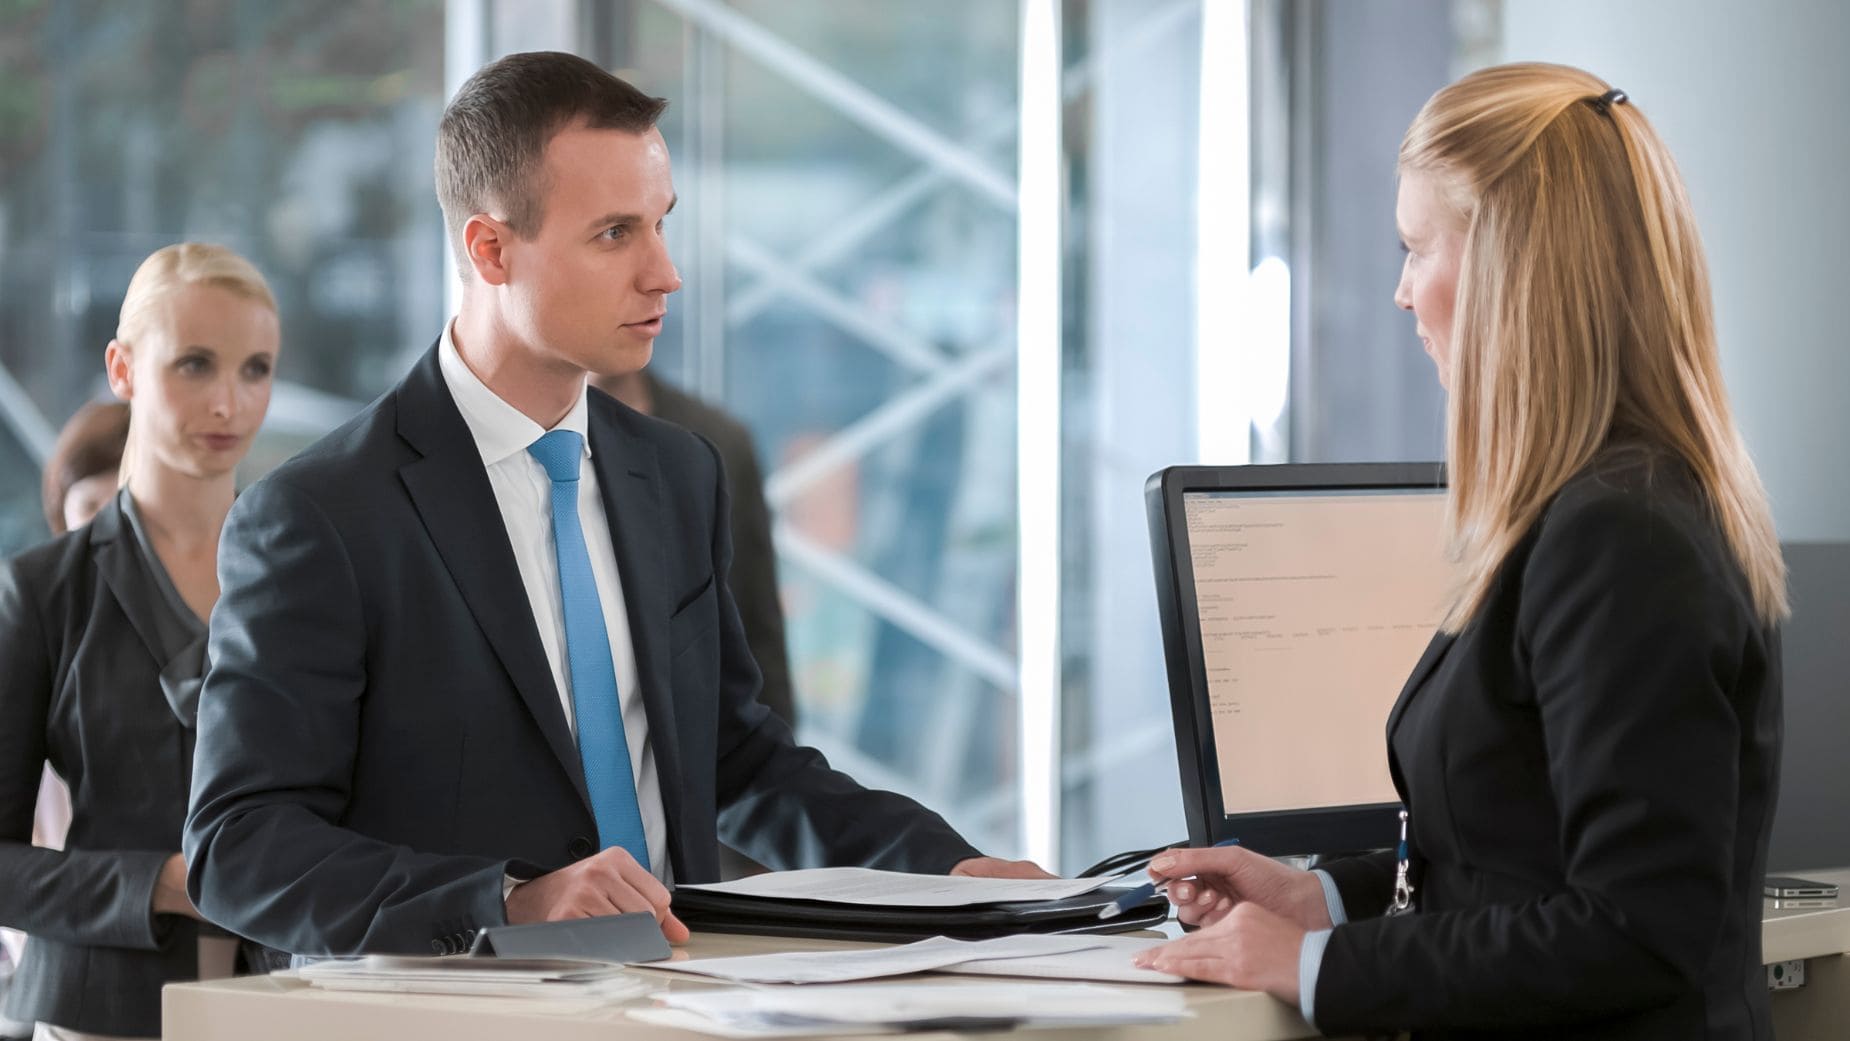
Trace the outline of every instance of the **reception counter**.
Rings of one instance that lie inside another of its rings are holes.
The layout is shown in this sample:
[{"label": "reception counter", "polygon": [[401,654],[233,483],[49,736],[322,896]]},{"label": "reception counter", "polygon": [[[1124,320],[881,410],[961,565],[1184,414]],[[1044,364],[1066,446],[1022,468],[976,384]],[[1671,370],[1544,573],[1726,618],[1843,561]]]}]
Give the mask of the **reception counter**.
[{"label": "reception counter", "polygon": [[[498,1041],[510,1037],[566,1041],[603,1041],[619,1035],[628,1041],[685,1040],[703,1036],[628,1019],[624,1009],[641,1002],[580,1005],[495,998],[339,993],[316,989],[286,975],[170,985],[163,994],[163,1036],[169,1041],[245,1041],[256,1036],[277,1041],[318,1041],[442,1037],[449,1041]],[[1850,901],[1826,907],[1775,908],[1768,902],[1763,940],[1768,965],[1803,964],[1804,985],[1773,994],[1776,1035],[1785,1041],[1844,1037],[1850,1018]],[[1286,1041],[1316,1036],[1293,1009],[1263,994],[1205,985],[1182,985],[1193,1019],[1164,1026],[1033,1032],[1032,1038],[1072,1037],[1100,1041]],[[796,949],[850,949],[870,944],[699,934],[684,949],[690,957],[712,957]],[[716,985],[672,974],[651,973],[667,990]],[[1850,870],[1802,873],[1834,881],[1850,893]],[[937,1033],[910,1035],[919,1039],[969,1036]],[[963,977],[935,976],[934,982],[954,981]]]}]

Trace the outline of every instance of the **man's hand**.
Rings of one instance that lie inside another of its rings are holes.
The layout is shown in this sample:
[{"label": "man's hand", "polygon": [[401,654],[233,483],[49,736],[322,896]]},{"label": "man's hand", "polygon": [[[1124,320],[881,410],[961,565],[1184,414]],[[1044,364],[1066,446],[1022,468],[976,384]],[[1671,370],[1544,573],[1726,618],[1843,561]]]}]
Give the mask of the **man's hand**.
[{"label": "man's hand", "polygon": [[152,912],[159,914],[176,914],[200,920],[204,918],[190,900],[186,891],[186,864],[182,855],[176,852],[165,861],[157,878],[151,901]]},{"label": "man's hand", "polygon": [[506,913],[509,924],[526,924],[634,912],[649,912],[657,918],[665,938],[671,943],[685,943],[689,937],[689,929],[670,912],[671,893],[625,849],[614,846],[594,856],[516,886],[506,897]]},{"label": "man's hand", "polygon": [[948,874],[956,876],[1027,879],[1053,879],[1058,877],[1033,862],[1025,860],[1007,860],[990,857],[977,857],[958,862]]},{"label": "man's hand", "polygon": [[1251,990],[1262,990],[1295,1006],[1299,1003],[1299,958],[1306,930],[1288,919],[1248,901],[1237,904],[1217,922],[1183,938],[1139,953],[1133,961],[1139,966],[1186,977]]}]

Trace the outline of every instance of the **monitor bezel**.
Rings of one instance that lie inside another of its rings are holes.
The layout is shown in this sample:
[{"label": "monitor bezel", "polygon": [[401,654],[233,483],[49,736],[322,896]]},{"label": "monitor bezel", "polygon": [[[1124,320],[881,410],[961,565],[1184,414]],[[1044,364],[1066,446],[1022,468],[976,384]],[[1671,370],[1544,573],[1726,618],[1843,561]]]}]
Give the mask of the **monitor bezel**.
[{"label": "monitor bezel", "polygon": [[1230,816],[1225,813],[1208,700],[1194,693],[1206,690],[1206,674],[1183,497],[1198,492],[1431,492],[1445,488],[1445,469],[1440,462],[1411,463],[1332,463],[1170,467],[1151,475],[1146,483],[1146,504],[1183,801],[1191,845],[1204,846],[1237,837],[1242,845],[1269,856],[1341,853],[1383,848],[1395,840],[1398,804],[1388,803],[1247,813]]}]

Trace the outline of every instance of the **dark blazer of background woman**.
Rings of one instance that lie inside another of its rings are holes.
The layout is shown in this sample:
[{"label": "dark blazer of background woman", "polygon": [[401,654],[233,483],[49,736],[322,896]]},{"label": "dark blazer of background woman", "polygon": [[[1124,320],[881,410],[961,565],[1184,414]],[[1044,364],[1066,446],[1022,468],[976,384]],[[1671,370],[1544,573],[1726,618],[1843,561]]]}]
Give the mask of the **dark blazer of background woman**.
[{"label": "dark blazer of background woman", "polygon": [[1455,639],[1440,635],[1417,666],[1388,722],[1391,769],[1410,816],[1417,914],[1384,919],[1393,879],[1391,860],[1380,855],[1330,865],[1351,923],[1334,930],[1321,967],[1314,1004],[1318,1028],[1333,1034],[1409,1028],[1422,1037],[1729,1039],[1771,1036],[1761,949],[1762,883],[1777,786],[1782,725],[1778,634],[1759,623],[1744,577],[1686,468],[1668,455],[1635,445],[1608,450],[1562,490],[1503,566],[1483,608]]},{"label": "dark blazer of background woman", "polygon": [[[0,924],[31,937],[6,1010],[13,1020],[51,1022],[68,1029],[112,1035],[158,1035],[160,1028],[160,987],[165,981],[197,978],[198,923],[182,916],[153,914],[152,895],[163,863],[178,850],[189,790],[197,691],[204,651],[203,627],[191,628],[173,611],[117,496],[88,525],[23,554],[0,567]],[[47,759],[71,786],[74,820],[63,852],[29,845],[41,764]]]}]

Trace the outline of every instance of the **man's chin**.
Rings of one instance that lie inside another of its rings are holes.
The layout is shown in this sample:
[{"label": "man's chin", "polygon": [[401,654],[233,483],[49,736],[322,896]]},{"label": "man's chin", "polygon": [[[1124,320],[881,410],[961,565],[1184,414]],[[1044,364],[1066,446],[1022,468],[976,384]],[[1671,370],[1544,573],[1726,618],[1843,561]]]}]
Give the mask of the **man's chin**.
[{"label": "man's chin", "polygon": [[629,343],[617,344],[597,353],[589,359],[588,371],[594,379],[620,378],[631,374],[645,367],[652,360],[653,338]]}]

